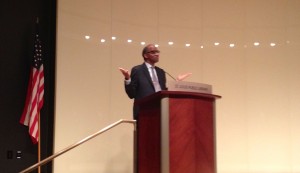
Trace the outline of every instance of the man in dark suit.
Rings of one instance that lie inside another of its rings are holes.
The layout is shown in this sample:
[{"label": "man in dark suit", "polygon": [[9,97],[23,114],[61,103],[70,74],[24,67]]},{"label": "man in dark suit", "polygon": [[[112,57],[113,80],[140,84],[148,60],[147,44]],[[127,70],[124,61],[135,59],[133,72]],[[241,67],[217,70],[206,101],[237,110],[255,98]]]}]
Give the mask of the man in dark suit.
[{"label": "man in dark suit", "polygon": [[[129,98],[134,99],[134,102],[142,98],[152,94],[161,90],[166,90],[166,78],[165,71],[160,68],[155,66],[159,59],[160,52],[156,46],[152,44],[150,44],[143,48],[142,55],[144,60],[143,64],[133,67],[130,75],[129,71],[122,68],[119,68],[125,78],[125,90]],[[133,109],[134,119],[137,119],[139,109],[134,103]]]}]

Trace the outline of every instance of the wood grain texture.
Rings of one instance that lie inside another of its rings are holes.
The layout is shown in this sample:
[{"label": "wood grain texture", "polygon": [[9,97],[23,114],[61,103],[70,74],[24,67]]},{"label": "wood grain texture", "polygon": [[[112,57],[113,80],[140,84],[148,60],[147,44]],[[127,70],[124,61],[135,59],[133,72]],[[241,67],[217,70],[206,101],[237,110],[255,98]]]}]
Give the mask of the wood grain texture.
[{"label": "wood grain texture", "polygon": [[161,106],[160,102],[162,98],[169,97],[169,141],[170,173],[216,173],[215,156],[215,142],[214,109],[215,99],[221,96],[170,91],[163,91],[147,97],[139,102],[141,109],[138,122],[138,173],[161,173],[161,146],[161,132],[161,128],[165,128],[163,124],[161,127],[161,114]]}]

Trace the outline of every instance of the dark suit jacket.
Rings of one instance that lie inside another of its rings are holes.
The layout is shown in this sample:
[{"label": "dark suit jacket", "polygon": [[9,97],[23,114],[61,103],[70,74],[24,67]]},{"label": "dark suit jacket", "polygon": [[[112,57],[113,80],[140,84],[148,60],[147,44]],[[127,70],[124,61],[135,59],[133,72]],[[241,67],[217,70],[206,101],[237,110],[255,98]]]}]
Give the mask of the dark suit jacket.
[{"label": "dark suit jacket", "polygon": [[[142,98],[152,94],[155,93],[155,89],[149,72],[145,63],[142,64],[134,67],[133,67],[131,71],[131,83],[128,85],[125,84],[125,89],[127,94],[129,98],[133,99],[136,101]],[[160,85],[162,90],[166,90],[166,78],[165,71],[159,67],[155,67],[155,68]],[[134,114],[134,119],[137,119],[138,109],[138,107],[134,104],[133,110]]]}]

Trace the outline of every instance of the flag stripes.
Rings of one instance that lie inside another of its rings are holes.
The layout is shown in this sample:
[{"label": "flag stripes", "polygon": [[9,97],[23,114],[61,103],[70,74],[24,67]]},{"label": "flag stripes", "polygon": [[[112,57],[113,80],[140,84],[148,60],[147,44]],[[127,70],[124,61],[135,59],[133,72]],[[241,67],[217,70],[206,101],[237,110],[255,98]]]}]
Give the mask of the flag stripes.
[{"label": "flag stripes", "polygon": [[33,143],[37,143],[39,140],[39,119],[40,111],[43,105],[44,93],[44,70],[42,60],[42,48],[41,43],[38,32],[35,36],[34,53],[34,55],[31,69],[29,82],[28,84],[27,95],[25,105],[20,121],[20,123],[24,125],[29,127],[29,133],[32,139]]}]

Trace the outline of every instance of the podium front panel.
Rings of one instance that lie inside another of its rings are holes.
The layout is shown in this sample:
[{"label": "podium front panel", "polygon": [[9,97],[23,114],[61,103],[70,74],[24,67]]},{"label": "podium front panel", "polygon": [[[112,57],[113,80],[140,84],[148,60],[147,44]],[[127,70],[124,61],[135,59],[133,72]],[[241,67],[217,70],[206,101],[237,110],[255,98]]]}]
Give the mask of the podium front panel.
[{"label": "podium front panel", "polygon": [[214,116],[214,102],[210,100],[192,99],[184,98],[171,98],[169,103],[170,107],[170,121],[169,125],[170,131],[169,137],[170,141],[170,173],[180,173],[184,172],[195,173],[215,173],[215,159]]},{"label": "podium front panel", "polygon": [[190,173],[216,173],[215,150],[215,124],[214,120],[215,108],[215,99],[212,95],[208,97],[204,96],[198,97],[198,95],[179,95],[166,93],[167,95],[162,94],[162,95],[157,94],[140,104],[140,110],[138,122],[138,152],[137,157],[138,173],[181,173],[185,172]]}]

